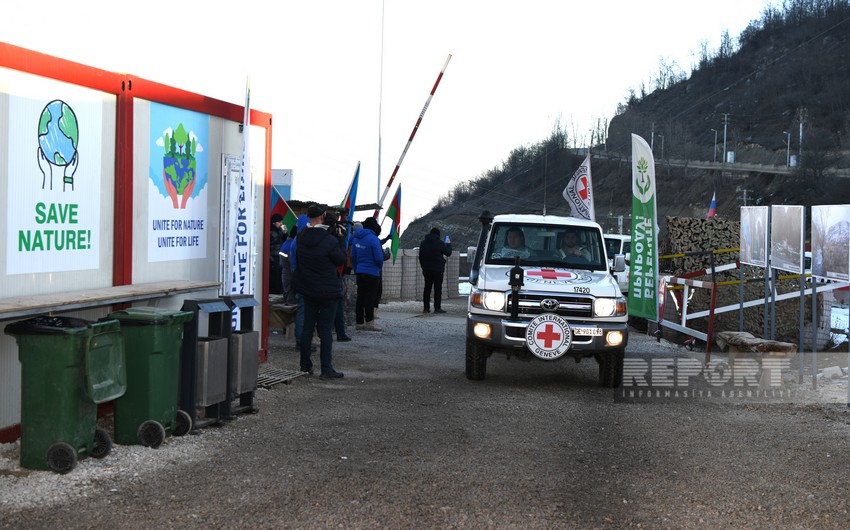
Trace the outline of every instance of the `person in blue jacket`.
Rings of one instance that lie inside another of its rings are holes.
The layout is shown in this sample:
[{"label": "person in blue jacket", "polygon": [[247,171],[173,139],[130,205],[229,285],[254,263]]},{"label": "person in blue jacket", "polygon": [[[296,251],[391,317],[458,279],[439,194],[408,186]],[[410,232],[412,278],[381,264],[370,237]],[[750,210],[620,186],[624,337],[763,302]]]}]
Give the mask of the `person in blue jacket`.
[{"label": "person in blue jacket", "polygon": [[351,253],[351,260],[357,280],[357,295],[355,309],[356,329],[370,331],[382,331],[374,322],[374,310],[378,300],[382,269],[384,261],[380,240],[378,238],[382,229],[374,217],[368,217],[363,223],[363,227],[355,231],[352,238]]}]

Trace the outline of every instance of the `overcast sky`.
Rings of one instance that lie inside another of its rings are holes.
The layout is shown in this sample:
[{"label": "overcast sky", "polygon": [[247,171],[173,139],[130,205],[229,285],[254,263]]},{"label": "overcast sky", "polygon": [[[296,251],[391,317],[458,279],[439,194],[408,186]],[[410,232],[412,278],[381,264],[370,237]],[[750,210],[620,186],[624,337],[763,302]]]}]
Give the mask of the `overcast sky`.
[{"label": "overcast sky", "polygon": [[362,165],[357,203],[377,203],[405,147],[448,54],[453,55],[394,181],[402,186],[402,229],[415,216],[422,216],[456,183],[474,178],[501,164],[514,148],[547,139],[558,120],[570,136],[586,142],[594,122],[611,118],[632,89],[650,82],[662,59],[689,72],[703,43],[716,52],[724,29],[735,39],[751,20],[759,19],[769,0],[719,0],[696,2],[678,0],[606,1],[526,0],[380,0],[186,1],[122,4],[109,1],[12,0],[4,3],[0,41],[111,71],[128,72],[161,83],[242,105],[247,77],[252,81],[252,107],[273,115],[273,168],[294,170],[293,199],[333,204],[341,201],[359,160]]}]

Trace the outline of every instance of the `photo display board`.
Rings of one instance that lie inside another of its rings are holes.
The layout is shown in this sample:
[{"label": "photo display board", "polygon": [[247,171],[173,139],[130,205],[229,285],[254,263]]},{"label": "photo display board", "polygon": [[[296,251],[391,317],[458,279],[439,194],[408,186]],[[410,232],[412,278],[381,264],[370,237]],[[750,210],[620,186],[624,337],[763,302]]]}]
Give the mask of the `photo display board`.
[{"label": "photo display board", "polygon": [[813,277],[822,279],[846,281],[850,278],[850,205],[822,205],[812,206],[811,267],[811,273]]},{"label": "photo display board", "polygon": [[771,253],[771,267],[797,274],[803,274],[802,266],[804,243],[804,207],[799,205],[780,205],[771,207],[770,245]]},{"label": "photo display board", "polygon": [[739,261],[744,264],[762,267],[766,267],[767,260],[768,230],[768,220],[769,206],[745,206],[740,208],[740,256]]}]

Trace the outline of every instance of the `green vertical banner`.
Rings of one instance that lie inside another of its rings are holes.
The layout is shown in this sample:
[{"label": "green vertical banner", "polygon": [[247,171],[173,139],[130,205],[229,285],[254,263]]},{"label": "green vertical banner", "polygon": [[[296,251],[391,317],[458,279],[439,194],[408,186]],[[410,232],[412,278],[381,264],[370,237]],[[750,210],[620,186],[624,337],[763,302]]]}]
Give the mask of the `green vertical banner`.
[{"label": "green vertical banner", "polygon": [[629,284],[628,310],[630,315],[644,318],[654,321],[658,320],[658,259],[656,194],[654,158],[650,146],[638,135],[632,134],[632,206],[631,235],[632,239]]}]

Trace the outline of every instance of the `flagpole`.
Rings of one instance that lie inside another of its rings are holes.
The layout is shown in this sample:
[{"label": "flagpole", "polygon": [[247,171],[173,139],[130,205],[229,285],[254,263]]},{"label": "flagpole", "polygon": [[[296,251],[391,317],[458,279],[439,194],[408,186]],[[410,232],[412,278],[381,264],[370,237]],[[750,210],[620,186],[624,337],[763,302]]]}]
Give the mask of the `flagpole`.
[{"label": "flagpole", "polygon": [[373,217],[377,218],[379,212],[389,192],[401,164],[408,150],[415,135],[434,94],[452,56],[449,54],[437,78],[422,110],[411,133],[407,143],[384,190],[378,202],[378,208],[373,212]]},{"label": "flagpole", "polygon": [[378,129],[378,149],[377,172],[377,177],[376,198],[380,200],[381,172],[382,152],[382,100],[383,78],[384,52],[384,1],[382,1],[382,22],[381,45],[380,75],[379,88],[379,106]]}]

